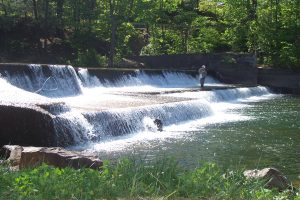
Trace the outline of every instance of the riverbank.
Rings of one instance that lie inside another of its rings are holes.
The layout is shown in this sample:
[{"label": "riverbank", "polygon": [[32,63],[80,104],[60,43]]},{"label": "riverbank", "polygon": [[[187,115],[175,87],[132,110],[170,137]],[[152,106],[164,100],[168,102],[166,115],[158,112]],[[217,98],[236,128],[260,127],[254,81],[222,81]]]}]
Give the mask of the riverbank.
[{"label": "riverbank", "polygon": [[70,168],[61,169],[43,165],[39,167],[15,172],[9,171],[5,164],[0,164],[0,196],[4,199],[110,199],[210,199],[299,199],[299,189],[293,192],[289,191],[281,192],[274,190],[264,189],[264,182],[246,179],[243,175],[241,169],[227,170],[222,170],[214,164],[210,163],[203,163],[193,170],[187,171],[179,166],[177,162],[173,159],[166,158],[150,162],[152,163],[136,159],[124,159],[123,159],[114,164],[105,161],[103,167],[100,171],[88,169],[75,170]]}]

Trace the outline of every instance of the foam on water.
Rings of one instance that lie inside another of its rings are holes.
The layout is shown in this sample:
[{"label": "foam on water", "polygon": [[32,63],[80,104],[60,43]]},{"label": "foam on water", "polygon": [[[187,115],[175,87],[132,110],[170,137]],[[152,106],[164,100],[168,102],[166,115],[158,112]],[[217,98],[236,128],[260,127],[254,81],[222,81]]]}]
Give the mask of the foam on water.
[{"label": "foam on water", "polygon": [[[79,78],[71,66],[51,66],[44,68],[39,65],[29,65],[30,73],[19,75],[5,74],[5,80],[0,77],[0,102],[25,102],[30,103],[54,101],[64,102],[68,108],[59,112],[53,112],[57,138],[64,139],[71,134],[73,143],[82,145],[88,142],[97,141],[94,149],[103,149],[122,148],[140,141],[181,137],[185,137],[186,131],[198,130],[212,123],[224,123],[237,120],[250,120],[251,118],[243,116],[230,110],[241,109],[246,106],[248,101],[258,101],[275,97],[264,87],[241,88],[194,92],[182,91],[188,88],[199,88],[198,78],[184,73],[176,72],[164,72],[160,75],[147,74],[146,72],[138,70],[130,75],[125,75],[114,81],[101,80],[94,76],[90,76],[86,69],[78,69]],[[156,118],[163,121],[163,132],[158,133],[153,122]],[[206,82],[206,86],[219,85],[224,85],[209,76]],[[158,94],[167,91],[173,94]],[[150,96],[150,92],[159,92]]]},{"label": "foam on water", "polygon": [[[133,134],[129,135],[124,135],[117,138],[111,139],[113,138],[107,138],[102,141],[96,143],[92,143],[84,147],[93,151],[108,151],[106,152],[115,151],[121,151],[125,150],[129,148],[132,149],[137,144],[143,142],[143,145],[147,144],[151,146],[152,141],[156,141],[158,140],[162,142],[165,141],[169,141],[170,139],[185,140],[189,140],[189,136],[187,132],[198,131],[205,128],[205,126],[212,124],[219,123],[227,123],[237,121],[245,120],[249,120],[250,118],[245,116],[241,116],[232,114],[225,114],[217,116],[212,116],[196,120],[191,121],[184,123],[176,124],[165,127],[163,132],[159,132],[155,130],[155,128],[138,133]],[[151,124],[151,120],[147,122]]]},{"label": "foam on water", "polygon": [[194,99],[204,99],[210,102],[217,102],[232,101],[240,99],[246,99],[252,97],[257,97],[258,99],[265,95],[272,95],[269,90],[265,87],[257,86],[259,87],[240,88],[228,89],[209,91],[202,91],[195,94],[195,92],[187,92],[179,93],[165,94],[165,96],[178,97],[186,97]]},{"label": "foam on water", "polygon": [[[179,123],[175,123],[164,126],[163,132],[158,132],[153,122],[154,118],[148,117],[144,118],[143,121],[144,124],[147,128],[140,132],[128,135],[123,135],[116,138],[103,138],[103,140],[99,142],[89,144],[84,147],[92,151],[121,152],[128,149],[134,149],[135,144],[141,144],[151,146],[153,141],[158,142],[169,141],[173,139],[180,140],[190,140],[189,134],[195,131],[200,132],[205,131],[205,127],[209,125],[215,124],[235,122],[240,121],[246,121],[254,118],[249,116],[244,116],[238,113],[232,111],[238,109],[242,109],[250,105],[245,104],[241,104],[237,102],[228,102],[210,103],[210,107],[213,114],[205,117],[191,120],[183,121]],[[263,96],[261,100],[265,100],[268,98],[274,98],[274,96],[267,95]],[[251,101],[251,97],[248,99],[243,99],[243,102]]]},{"label": "foam on water", "polygon": [[92,113],[86,113],[85,116],[88,120],[94,127],[97,131],[96,135],[99,135],[100,137],[109,135],[113,136],[117,136],[126,134],[131,133],[135,133],[145,131],[146,127],[146,121],[144,121],[145,118],[158,119],[162,120],[164,125],[167,126],[173,124],[177,124],[186,121],[201,118],[212,114],[210,107],[206,104],[202,102],[198,101],[184,101],[186,102],[169,103],[158,105],[146,106],[133,108],[115,109],[111,109],[107,111],[96,112]]},{"label": "foam on water", "polygon": [[45,103],[50,101],[50,99],[37,94],[26,91],[12,85],[6,80],[5,79],[0,77],[0,86],[1,84],[0,91],[0,102],[3,103],[5,102],[10,103],[26,104],[33,103]]}]

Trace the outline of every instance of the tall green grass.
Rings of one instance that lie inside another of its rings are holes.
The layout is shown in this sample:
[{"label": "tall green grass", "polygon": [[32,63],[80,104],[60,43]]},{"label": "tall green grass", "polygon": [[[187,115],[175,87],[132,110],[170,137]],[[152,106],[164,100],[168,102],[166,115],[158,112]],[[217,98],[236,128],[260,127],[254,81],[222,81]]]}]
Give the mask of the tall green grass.
[{"label": "tall green grass", "polygon": [[102,169],[98,171],[89,169],[84,169],[76,170],[69,168],[60,169],[45,165],[36,168],[23,170],[18,172],[9,171],[6,165],[0,165],[0,199],[81,199],[183,199],[300,199],[299,193],[285,192],[281,193],[275,190],[270,190],[264,189],[262,182],[248,180],[244,178],[241,171],[223,171],[214,164],[206,163],[199,167],[191,171],[185,170],[178,165],[174,159],[165,159],[159,160],[149,163],[145,163],[132,159],[122,159],[117,163],[111,164],[106,160]]}]

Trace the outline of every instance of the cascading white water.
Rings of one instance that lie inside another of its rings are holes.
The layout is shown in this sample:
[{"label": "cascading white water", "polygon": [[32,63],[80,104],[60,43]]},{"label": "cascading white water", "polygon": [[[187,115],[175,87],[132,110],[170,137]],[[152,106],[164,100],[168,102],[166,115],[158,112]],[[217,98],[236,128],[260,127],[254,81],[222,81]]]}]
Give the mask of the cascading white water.
[{"label": "cascading white water", "polygon": [[92,87],[103,86],[99,79],[95,76],[91,76],[88,71],[88,69],[84,68],[79,68],[78,71],[78,75],[80,79],[83,86],[86,87]]},{"label": "cascading white water", "polygon": [[26,66],[20,66],[20,70],[19,68],[18,71],[12,71],[6,70],[2,75],[9,83],[15,86],[30,92],[38,94],[49,97],[57,97],[77,95],[81,93],[81,87],[80,82],[73,67],[65,65],[49,65],[43,66],[35,64],[31,64]]},{"label": "cascading white water", "polygon": [[[79,76],[84,86],[89,87],[132,87],[137,86],[139,87],[144,86],[161,87],[165,88],[188,87],[193,87],[197,86],[198,82],[197,78],[196,78],[191,75],[186,74],[181,72],[173,72],[163,71],[159,74],[153,74],[149,75],[142,70],[135,70],[132,74],[121,76],[118,80],[110,81],[106,79],[102,80],[102,81],[95,76],[90,75],[87,69],[80,68],[78,72],[79,72]],[[206,83],[215,85],[219,83],[219,81],[207,76]]]},{"label": "cascading white water", "polygon": [[15,103],[20,104],[39,103],[43,103],[47,102],[48,99],[47,98],[34,93],[29,92],[21,89],[10,84],[4,77],[0,77],[0,102],[3,103]]},{"label": "cascading white water", "polygon": [[[261,96],[269,94],[271,94],[269,90],[265,87],[257,86],[259,87],[239,88],[221,90],[217,90],[208,92],[202,92],[198,94],[200,95],[195,95],[195,92],[185,92],[184,96],[193,99],[198,99],[200,98],[209,102],[223,102],[234,101],[240,99],[247,98],[255,96]],[[179,97],[183,97],[181,93],[174,93],[170,94],[166,94],[165,96]]]},{"label": "cascading white water", "polygon": [[94,128],[98,131],[98,136],[107,135],[122,135],[130,133],[145,131],[146,127],[145,128],[144,118],[150,118],[154,120],[159,119],[167,126],[173,124],[177,124],[189,120],[198,119],[212,114],[212,110],[208,104],[201,101],[197,101],[188,101],[173,103],[168,103],[161,105],[157,105],[142,107],[126,109],[122,109],[105,111],[92,113],[86,113],[85,115],[90,123],[93,124]]},{"label": "cascading white water", "polygon": [[[146,93],[156,91],[173,91],[172,94],[159,94],[160,98],[164,96],[177,98],[177,101],[168,103],[150,103],[150,105],[136,107],[131,105],[120,108],[114,108],[116,105],[105,107],[105,110],[89,112],[83,111],[84,116],[87,118],[89,123],[93,128],[95,134],[98,139],[109,135],[114,136],[147,131],[150,125],[150,130],[156,130],[151,121],[158,119],[162,120],[165,126],[169,126],[214,115],[216,110],[212,103],[226,102],[240,99],[269,94],[269,91],[265,87],[242,88],[210,91],[196,92],[175,92],[185,88],[199,88],[198,79],[188,74],[175,72],[164,72],[161,74],[149,75],[142,71],[137,70],[132,74],[123,76],[113,82],[106,80],[101,80],[94,76],[89,75],[88,70],[80,68],[79,73],[81,80],[86,87],[83,90],[83,96],[77,101],[73,98],[68,98],[66,101],[73,105],[80,107],[84,107],[93,108],[97,110],[97,105],[101,105],[102,101],[107,102],[130,102],[134,105],[139,96],[134,95],[140,92]],[[205,85],[214,86],[222,85],[221,83],[210,77],[209,76]],[[128,93],[135,94],[132,96],[128,96]],[[112,91],[113,95],[108,94]],[[186,98],[189,100],[181,100]]]},{"label": "cascading white water", "polygon": [[[218,115],[222,112],[226,112],[225,106],[220,106],[219,104],[247,98],[255,96],[261,96],[270,94],[266,88],[261,87],[226,89],[207,91],[188,91],[191,89],[199,88],[199,82],[196,77],[180,72],[163,72],[160,74],[148,74],[143,71],[137,70],[132,74],[122,76],[116,80],[112,81],[91,76],[86,69],[79,69],[77,77],[75,70],[70,66],[50,66],[46,68],[38,65],[29,65],[23,73],[15,75],[8,72],[3,75],[6,80],[0,79],[0,85],[6,84],[5,89],[0,90],[1,95],[0,101],[13,101],[15,98],[25,102],[29,99],[42,99],[46,101],[52,100],[63,102],[68,109],[53,112],[57,137],[63,139],[71,134],[73,139],[73,143],[82,143],[88,141],[100,140],[104,137],[110,137],[154,130],[156,133],[155,127],[153,128],[153,120],[160,119],[166,127],[176,125],[195,120],[202,119],[208,117],[214,121],[213,117]],[[223,84],[208,76],[206,83],[209,86],[218,86]],[[24,89],[17,89],[7,82]],[[14,96],[10,95],[13,91],[17,91]],[[163,94],[171,90],[172,94]],[[223,107],[219,113],[218,108]]]}]

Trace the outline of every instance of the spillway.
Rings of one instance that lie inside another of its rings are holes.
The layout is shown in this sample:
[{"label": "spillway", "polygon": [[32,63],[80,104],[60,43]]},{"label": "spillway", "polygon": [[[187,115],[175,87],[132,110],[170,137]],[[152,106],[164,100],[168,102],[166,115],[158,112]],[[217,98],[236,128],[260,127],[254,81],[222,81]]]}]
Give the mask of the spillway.
[{"label": "spillway", "polygon": [[[274,94],[266,87],[246,87],[224,84],[211,77],[207,78],[204,90],[199,90],[199,82],[196,72],[184,71],[125,70],[72,68],[72,66],[42,65],[11,65],[6,66],[0,65],[0,144],[15,144],[41,146],[64,146],[71,149],[97,152],[104,159],[112,160],[133,155],[143,159],[153,159],[164,155],[173,157],[186,167],[197,167],[200,161],[211,161],[220,164],[224,167],[233,166],[239,166],[249,168],[260,168],[272,166],[280,168],[294,179],[299,179],[299,137],[300,123],[299,97]],[[158,130],[155,119],[162,120],[162,131]]]},{"label": "spillway", "polygon": [[19,68],[7,69],[0,69],[1,77],[0,102],[3,104],[7,103],[19,105],[38,105],[47,111],[53,120],[54,133],[57,145],[78,145],[93,142],[101,142],[108,138],[113,139],[119,136],[149,132],[149,134],[158,132],[153,121],[157,119],[161,120],[165,129],[181,124],[201,119],[213,119],[222,116],[230,107],[228,103],[254,97],[260,97],[272,95],[266,87],[238,88],[223,84],[211,77],[206,78],[206,91],[199,91],[199,82],[197,76],[182,72],[170,71],[160,71],[162,73],[150,74],[142,70],[136,70],[129,74],[122,75],[113,80],[105,77],[90,75],[88,69],[75,69],[71,66],[64,66],[50,65],[45,66],[37,65],[27,65]]}]

